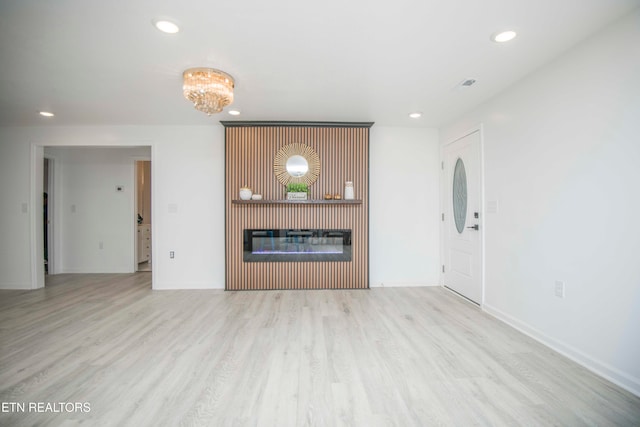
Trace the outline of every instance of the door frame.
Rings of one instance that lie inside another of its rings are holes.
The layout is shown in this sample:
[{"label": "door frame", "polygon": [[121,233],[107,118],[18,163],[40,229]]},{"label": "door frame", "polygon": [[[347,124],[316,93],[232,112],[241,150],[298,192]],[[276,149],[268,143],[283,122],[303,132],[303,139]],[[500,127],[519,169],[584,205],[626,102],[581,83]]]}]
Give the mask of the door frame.
[{"label": "door frame", "polygon": [[448,181],[444,166],[445,162],[445,151],[446,147],[474,133],[478,132],[479,138],[479,164],[478,166],[480,183],[478,183],[480,203],[480,228],[479,232],[480,244],[480,275],[481,297],[477,304],[482,308],[485,298],[485,249],[486,223],[484,169],[485,162],[484,155],[484,133],[483,124],[481,123],[471,128],[458,134],[458,136],[448,140],[445,143],[441,144],[440,151],[441,168],[440,173],[440,210],[441,214],[440,229],[440,264],[441,264],[439,285],[468,302],[477,303],[468,299],[445,286],[445,272],[447,260],[448,236],[446,228],[447,221],[444,218],[446,208],[448,189]]}]

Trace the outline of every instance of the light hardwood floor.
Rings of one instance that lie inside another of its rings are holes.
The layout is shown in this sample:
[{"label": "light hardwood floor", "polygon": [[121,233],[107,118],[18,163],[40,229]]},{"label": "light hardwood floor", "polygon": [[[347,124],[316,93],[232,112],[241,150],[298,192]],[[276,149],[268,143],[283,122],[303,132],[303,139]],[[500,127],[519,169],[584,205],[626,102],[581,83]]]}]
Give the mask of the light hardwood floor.
[{"label": "light hardwood floor", "polygon": [[251,426],[369,426],[492,425],[519,426],[640,425],[640,399],[599,377],[487,315],[442,288],[404,288],[364,290],[231,292],[215,291],[151,291],[149,272],[126,275],[50,275],[45,289],[33,291],[0,291],[0,402],[89,402],[89,413],[42,413],[0,412],[0,426],[59,425],[151,426],[174,425]]}]

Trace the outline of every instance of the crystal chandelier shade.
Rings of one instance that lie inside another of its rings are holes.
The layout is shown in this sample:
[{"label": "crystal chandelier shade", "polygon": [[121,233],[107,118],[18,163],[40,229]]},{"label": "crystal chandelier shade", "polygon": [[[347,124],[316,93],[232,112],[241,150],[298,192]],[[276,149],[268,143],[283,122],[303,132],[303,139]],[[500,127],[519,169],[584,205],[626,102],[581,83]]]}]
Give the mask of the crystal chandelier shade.
[{"label": "crystal chandelier shade", "polygon": [[234,98],[234,80],[230,75],[219,70],[208,68],[191,68],[184,71],[183,76],[183,93],[186,99],[192,102],[196,109],[209,115],[221,112],[224,107],[231,104]]}]

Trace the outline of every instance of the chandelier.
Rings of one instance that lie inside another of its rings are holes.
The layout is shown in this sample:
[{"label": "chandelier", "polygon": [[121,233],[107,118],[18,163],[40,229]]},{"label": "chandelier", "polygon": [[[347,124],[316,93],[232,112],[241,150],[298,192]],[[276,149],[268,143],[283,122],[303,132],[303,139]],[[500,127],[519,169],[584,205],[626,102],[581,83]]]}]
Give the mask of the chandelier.
[{"label": "chandelier", "polygon": [[228,74],[219,70],[208,68],[191,68],[184,71],[183,76],[183,93],[186,99],[192,102],[196,109],[209,115],[221,112],[223,108],[233,102],[234,79]]}]

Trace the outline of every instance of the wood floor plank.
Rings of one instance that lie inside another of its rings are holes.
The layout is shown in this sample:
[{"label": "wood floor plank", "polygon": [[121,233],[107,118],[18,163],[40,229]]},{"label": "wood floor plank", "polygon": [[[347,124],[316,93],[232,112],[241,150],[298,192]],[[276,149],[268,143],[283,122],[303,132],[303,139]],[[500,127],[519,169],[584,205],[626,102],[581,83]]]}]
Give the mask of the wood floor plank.
[{"label": "wood floor plank", "polygon": [[95,426],[355,426],[582,425],[627,426],[640,425],[640,399],[590,372],[440,288],[419,288],[238,292],[210,291],[151,291],[149,273],[124,274],[57,275],[48,277],[45,289],[30,291],[0,291],[0,402],[24,403],[89,402],[90,412],[59,412],[9,411],[0,413],[0,426]]}]

